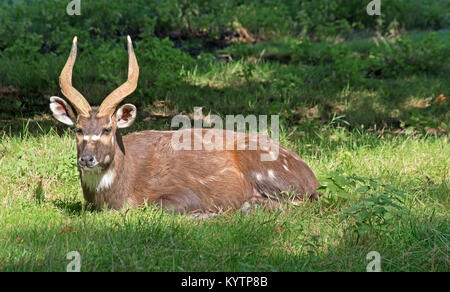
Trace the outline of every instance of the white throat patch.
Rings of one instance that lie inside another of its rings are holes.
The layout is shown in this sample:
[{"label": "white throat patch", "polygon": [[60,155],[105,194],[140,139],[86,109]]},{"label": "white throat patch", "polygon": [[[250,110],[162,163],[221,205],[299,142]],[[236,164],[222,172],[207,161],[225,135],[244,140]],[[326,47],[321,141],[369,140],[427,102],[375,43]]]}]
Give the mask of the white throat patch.
[{"label": "white throat patch", "polygon": [[111,187],[115,179],[116,175],[115,171],[111,168],[105,172],[101,172],[101,171],[96,169],[89,171],[82,171],[81,178],[82,183],[85,187],[91,191],[95,191],[97,192],[107,190]]}]

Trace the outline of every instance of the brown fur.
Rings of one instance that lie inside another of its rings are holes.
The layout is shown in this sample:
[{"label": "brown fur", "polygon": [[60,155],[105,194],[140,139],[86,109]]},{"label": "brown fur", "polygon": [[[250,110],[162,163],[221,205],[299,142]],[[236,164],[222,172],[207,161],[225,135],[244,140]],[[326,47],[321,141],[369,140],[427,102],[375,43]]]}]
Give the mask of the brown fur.
[{"label": "brown fur", "polygon": [[[319,184],[311,169],[293,152],[280,145],[278,158],[274,161],[261,161],[261,154],[274,154],[262,149],[250,150],[248,143],[262,138],[258,136],[245,134],[246,148],[242,150],[175,150],[172,146],[172,135],[176,132],[162,131],[143,131],[127,135],[122,139],[117,129],[131,126],[137,113],[135,106],[128,104],[122,106],[115,112],[117,105],[137,88],[139,69],[131,40],[128,35],[127,40],[129,59],[128,80],[108,96],[99,107],[91,107],[87,101],[72,85],[72,70],[75,62],[77,50],[77,37],[74,37],[71,53],[60,75],[61,90],[75,108],[79,115],[76,121],[77,135],[78,166],[85,200],[94,207],[100,209],[104,207],[119,209],[129,205],[133,206],[142,204],[146,201],[156,203],[179,212],[202,211],[215,211],[219,209],[240,208],[247,202],[271,200],[277,201],[285,191],[293,191],[300,198],[317,196],[316,190]],[[55,96],[50,98],[50,107],[55,118],[72,127],[75,123],[75,115],[65,100]],[[226,135],[234,132],[214,130],[223,135],[224,149],[228,149]],[[231,143],[233,149],[239,149],[236,137]],[[195,130],[187,130],[191,136],[194,145]],[[203,138],[201,144],[206,145]]]},{"label": "brown fur", "polygon": [[[319,184],[310,168],[295,153],[280,145],[278,160],[272,161],[261,161],[260,155],[264,150],[174,150],[171,145],[173,131],[145,131],[133,133],[122,137],[115,128],[116,143],[109,145],[110,137],[103,137],[96,143],[99,150],[96,154],[104,158],[106,154],[113,158],[110,163],[104,167],[103,174],[113,168],[117,175],[109,188],[97,191],[88,188],[82,183],[85,200],[94,207],[100,209],[104,207],[119,209],[128,205],[139,205],[145,202],[154,202],[179,212],[204,211],[212,212],[229,208],[237,209],[248,201],[280,198],[281,191],[295,191],[300,198],[315,196]],[[106,126],[110,118],[92,119],[90,133],[98,133],[100,123]],[[258,136],[246,135],[246,146],[250,138],[254,139]],[[88,144],[79,137],[78,144],[87,146]],[[89,121],[85,120],[85,127],[89,130]],[[85,150],[79,147],[79,154]],[[81,178],[83,183],[83,174],[80,169]]]}]

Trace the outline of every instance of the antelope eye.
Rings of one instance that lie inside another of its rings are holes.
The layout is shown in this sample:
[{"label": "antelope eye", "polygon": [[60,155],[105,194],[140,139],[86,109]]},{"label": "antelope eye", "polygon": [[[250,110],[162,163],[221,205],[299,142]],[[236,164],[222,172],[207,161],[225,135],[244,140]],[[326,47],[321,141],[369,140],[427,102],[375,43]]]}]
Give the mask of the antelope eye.
[{"label": "antelope eye", "polygon": [[76,130],[76,134],[83,134],[83,130],[80,128],[76,128],[75,132]]},{"label": "antelope eye", "polygon": [[103,130],[103,134],[107,135],[111,133],[112,129],[113,128],[106,128],[104,129]]}]

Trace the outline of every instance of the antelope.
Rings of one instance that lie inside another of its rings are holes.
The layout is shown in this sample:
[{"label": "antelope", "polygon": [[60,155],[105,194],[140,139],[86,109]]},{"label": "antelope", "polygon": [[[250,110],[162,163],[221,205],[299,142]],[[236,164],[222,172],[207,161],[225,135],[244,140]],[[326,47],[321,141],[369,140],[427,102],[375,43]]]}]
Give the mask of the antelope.
[{"label": "antelope", "polygon": [[[279,144],[279,157],[272,161],[261,161],[260,156],[265,150],[261,149],[253,150],[175,150],[171,142],[173,135],[178,131],[160,131],[148,130],[131,133],[122,137],[118,129],[130,127],[135,122],[137,109],[133,104],[124,104],[117,109],[118,105],[137,88],[139,69],[131,38],[127,36],[127,45],[129,60],[127,80],[105,98],[99,107],[91,106],[81,93],[72,86],[72,71],[77,55],[77,37],[74,38],[70,54],[59,78],[60,89],[63,94],[76,110],[76,114],[65,100],[56,96],[50,97],[50,108],[55,119],[69,126],[75,127],[77,150],[77,167],[79,172],[84,199],[94,209],[112,208],[121,209],[125,207],[141,206],[147,202],[178,213],[197,212],[214,212],[225,209],[238,209],[250,202],[261,202],[276,201],[282,198],[285,191],[294,191],[298,200],[318,197],[317,189],[320,185],[311,169],[296,153]],[[247,143],[252,139],[261,139],[260,135],[242,133]],[[188,133],[194,135],[194,130],[188,129]],[[220,130],[224,136],[228,130]]]}]

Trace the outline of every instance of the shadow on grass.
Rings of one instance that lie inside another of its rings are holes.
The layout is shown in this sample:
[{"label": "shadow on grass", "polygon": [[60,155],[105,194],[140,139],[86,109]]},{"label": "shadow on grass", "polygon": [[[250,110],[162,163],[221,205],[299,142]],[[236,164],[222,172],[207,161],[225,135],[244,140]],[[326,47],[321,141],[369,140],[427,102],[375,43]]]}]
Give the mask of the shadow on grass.
[{"label": "shadow on grass", "polygon": [[[436,77],[420,76],[409,79],[372,80],[364,85],[356,85],[346,89],[343,84],[331,84],[327,87],[319,77],[312,84],[276,85],[272,82],[257,82],[251,81],[219,88],[210,85],[206,86],[194,85],[184,81],[177,87],[168,89],[163,96],[150,96],[144,93],[144,84],[149,84],[149,80],[141,80],[139,90],[125,100],[138,106],[137,127],[133,125],[132,129],[142,129],[169,130],[171,117],[180,113],[185,114],[192,113],[195,106],[203,106],[203,114],[236,115],[261,115],[280,114],[287,125],[301,127],[298,120],[306,120],[304,113],[318,104],[318,113],[314,118],[321,123],[329,121],[336,115],[342,115],[355,126],[363,124],[371,127],[375,123],[379,128],[387,126],[395,129],[399,128],[401,121],[407,119],[411,114],[411,107],[404,104],[409,99],[423,107],[421,99],[442,93],[447,90],[448,79],[444,74]],[[0,131],[12,136],[22,136],[26,133],[30,135],[46,135],[52,130],[61,134],[68,128],[53,120],[47,103],[30,111],[9,119],[0,121]],[[444,120],[449,104],[444,102],[442,105],[416,110],[418,118],[423,117],[426,125]],[[98,95],[99,85],[83,84],[84,94],[93,105],[102,99],[89,97]],[[291,76],[292,71],[280,72],[278,84],[284,75]],[[154,115],[158,111],[170,112],[168,116]],[[105,88],[115,86],[101,85]]]},{"label": "shadow on grass", "polygon": [[56,207],[67,214],[67,215],[76,216],[80,216],[87,211],[88,212],[92,212],[92,210],[88,208],[87,204],[80,201],[72,201],[57,199],[58,200],[53,200],[51,203]]},{"label": "shadow on grass", "polygon": [[[448,269],[448,261],[441,256],[445,249],[445,245],[440,238],[445,230],[446,218],[434,218],[432,222],[414,219],[411,227],[395,226],[389,236],[374,235],[370,240],[355,244],[351,237],[345,235],[339,238],[334,238],[331,245],[320,251],[310,242],[303,232],[296,229],[279,232],[279,224],[289,219],[285,213],[261,212],[247,215],[239,213],[230,214],[214,219],[197,221],[180,216],[169,215],[156,211],[142,211],[122,212],[107,215],[100,213],[95,219],[82,217],[79,221],[72,220],[70,230],[60,231],[64,226],[56,223],[40,232],[35,229],[21,228],[7,235],[11,240],[4,244],[0,256],[0,271],[65,271],[67,265],[70,261],[66,259],[67,252],[75,250],[81,254],[82,264],[81,271],[364,271],[368,262],[365,257],[371,250],[378,251],[382,256],[382,271],[423,271]],[[318,234],[319,242],[326,242],[328,234]],[[21,237],[20,243],[15,240],[17,234]]]}]

